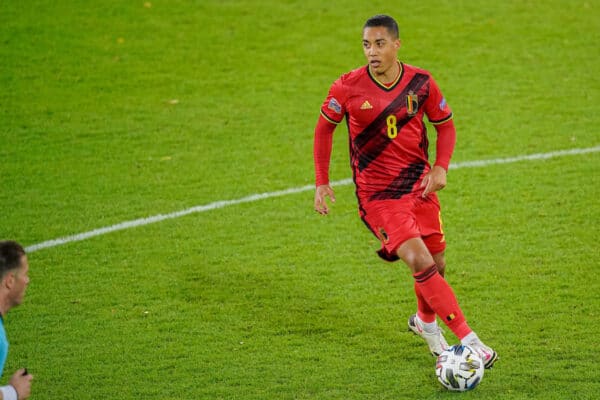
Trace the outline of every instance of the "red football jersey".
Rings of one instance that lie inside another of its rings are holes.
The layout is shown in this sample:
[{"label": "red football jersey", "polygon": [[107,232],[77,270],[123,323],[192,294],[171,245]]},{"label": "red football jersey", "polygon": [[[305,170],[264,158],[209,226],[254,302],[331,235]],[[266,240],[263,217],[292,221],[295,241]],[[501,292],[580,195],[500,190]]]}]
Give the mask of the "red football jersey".
[{"label": "red football jersey", "polygon": [[428,141],[424,114],[432,124],[440,124],[452,119],[452,112],[436,83],[428,71],[400,62],[401,70],[397,80],[389,85],[385,85],[372,76],[367,65],[343,75],[333,83],[321,108],[321,115],[332,123],[339,124],[345,116],[349,132],[351,164],[359,198],[369,200],[398,198],[419,188],[420,180],[431,169],[428,158]]}]

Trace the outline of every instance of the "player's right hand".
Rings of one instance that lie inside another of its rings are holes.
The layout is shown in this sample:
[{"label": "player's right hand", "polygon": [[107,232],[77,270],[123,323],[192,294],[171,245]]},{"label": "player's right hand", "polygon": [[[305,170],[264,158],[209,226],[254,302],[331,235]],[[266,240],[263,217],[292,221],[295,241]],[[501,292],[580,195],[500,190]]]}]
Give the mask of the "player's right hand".
[{"label": "player's right hand", "polygon": [[321,185],[317,187],[315,192],[314,207],[315,211],[322,215],[326,215],[330,212],[326,202],[325,198],[329,197],[332,203],[335,203],[335,195],[333,189],[328,185]]}]

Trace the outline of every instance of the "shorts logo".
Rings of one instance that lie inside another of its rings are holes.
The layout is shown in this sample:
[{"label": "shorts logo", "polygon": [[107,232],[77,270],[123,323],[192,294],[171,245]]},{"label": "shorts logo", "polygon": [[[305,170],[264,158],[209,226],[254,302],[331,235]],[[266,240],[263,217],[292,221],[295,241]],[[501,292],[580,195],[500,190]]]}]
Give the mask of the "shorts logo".
[{"label": "shorts logo", "polygon": [[342,108],[340,104],[335,98],[331,98],[331,99],[328,104],[328,109],[330,109],[339,114],[341,113]]},{"label": "shorts logo", "polygon": [[383,228],[379,226],[378,231],[378,236],[381,241],[383,244],[387,244],[389,242],[389,238],[387,234]]},{"label": "shorts logo", "polygon": [[407,112],[409,116],[414,116],[418,112],[419,102],[418,95],[413,92],[414,91],[409,91],[408,95],[406,96],[406,100]]},{"label": "shorts logo", "polygon": [[372,109],[373,107],[369,102],[368,100],[364,100],[366,101],[361,105],[360,109],[363,110]]}]

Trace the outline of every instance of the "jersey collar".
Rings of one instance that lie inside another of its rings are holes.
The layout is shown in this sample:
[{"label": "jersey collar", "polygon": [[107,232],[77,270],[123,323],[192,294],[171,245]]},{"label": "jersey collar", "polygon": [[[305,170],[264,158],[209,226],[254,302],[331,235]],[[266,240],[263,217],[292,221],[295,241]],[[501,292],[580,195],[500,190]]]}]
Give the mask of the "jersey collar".
[{"label": "jersey collar", "polygon": [[366,66],[367,70],[369,76],[375,84],[384,90],[389,91],[393,90],[400,81],[403,75],[404,69],[403,64],[399,61],[397,61],[400,68],[399,73],[395,80],[391,83],[387,85],[381,82],[372,74],[368,65]]}]

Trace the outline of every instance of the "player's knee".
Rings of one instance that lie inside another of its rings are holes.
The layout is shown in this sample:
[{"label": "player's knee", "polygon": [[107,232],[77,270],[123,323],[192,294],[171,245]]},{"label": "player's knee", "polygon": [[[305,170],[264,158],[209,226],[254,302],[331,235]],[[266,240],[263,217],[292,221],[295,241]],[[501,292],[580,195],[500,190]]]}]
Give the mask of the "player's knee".
[{"label": "player's knee", "polygon": [[403,260],[409,267],[414,273],[420,272],[430,267],[434,264],[434,260],[432,258],[428,253],[424,252],[412,252],[410,253],[405,253],[402,258]]},{"label": "player's knee", "polygon": [[430,267],[435,263],[433,257],[421,239],[411,239],[405,242],[399,247],[397,252],[399,257],[407,264],[413,273],[420,272]]}]

